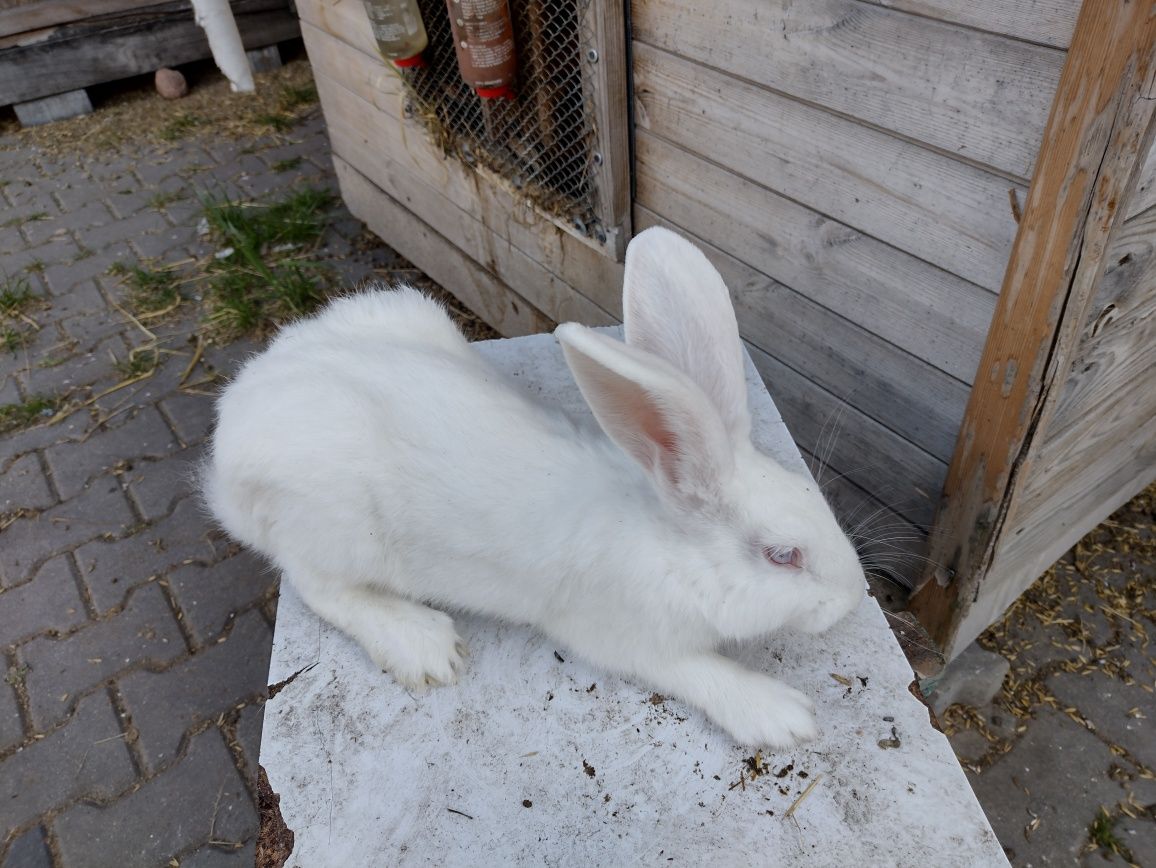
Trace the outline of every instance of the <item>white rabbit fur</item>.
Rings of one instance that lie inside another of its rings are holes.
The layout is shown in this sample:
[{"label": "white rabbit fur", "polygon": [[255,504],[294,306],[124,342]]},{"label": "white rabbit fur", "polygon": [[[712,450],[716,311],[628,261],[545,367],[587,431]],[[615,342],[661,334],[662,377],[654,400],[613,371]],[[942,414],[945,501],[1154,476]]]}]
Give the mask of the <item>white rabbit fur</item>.
[{"label": "white rabbit fur", "polygon": [[[866,584],[856,555],[812,479],[788,471],[752,447],[741,348],[731,304],[721,278],[698,249],[672,232],[653,228],[635,238],[627,252],[624,298],[627,345],[572,323],[555,331],[580,388],[609,438],[520,392],[471,348],[438,305],[412,288],[364,292],[335,300],[318,316],[286,327],[265,352],[249,361],[223,394],[203,485],[209,506],[230,534],[271,558],[314,611],[359,641],[376,664],[410,689],[456,681],[465,651],[450,618],[430,604],[531,624],[591,662],[696,705],[743,745],[785,748],[817,734],[812,702],[799,691],[715,653],[720,641],[756,637],[784,627],[823,631],[857,606]],[[768,562],[765,548],[799,549],[801,566]]]}]

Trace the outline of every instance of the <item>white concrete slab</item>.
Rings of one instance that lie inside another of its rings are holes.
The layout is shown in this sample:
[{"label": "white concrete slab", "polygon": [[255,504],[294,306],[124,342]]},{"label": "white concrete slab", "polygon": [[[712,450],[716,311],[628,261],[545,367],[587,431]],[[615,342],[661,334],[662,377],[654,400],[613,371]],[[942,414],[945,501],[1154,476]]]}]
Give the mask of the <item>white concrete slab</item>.
[{"label": "white concrete slab", "polygon": [[[907,691],[913,676],[875,601],[868,598],[852,616],[824,636],[781,636],[732,650],[748,666],[773,672],[816,699],[822,737],[793,751],[763,757],[768,773],[749,780],[749,755],[692,708],[587,666],[531,629],[468,617],[458,618],[459,630],[471,648],[469,669],[459,685],[413,697],[376,669],[358,646],[307,611],[290,586],[282,586],[269,683],[299,675],[266,705],[261,759],[296,842],[289,866],[667,865],[672,864],[852,866],[1000,866],[1008,864],[945,738],[930,726],[926,709]],[[531,391],[589,419],[552,335],[482,343],[478,347]],[[759,377],[747,362],[758,445],[787,464],[804,466]],[[790,816],[790,806],[814,784]]]}]

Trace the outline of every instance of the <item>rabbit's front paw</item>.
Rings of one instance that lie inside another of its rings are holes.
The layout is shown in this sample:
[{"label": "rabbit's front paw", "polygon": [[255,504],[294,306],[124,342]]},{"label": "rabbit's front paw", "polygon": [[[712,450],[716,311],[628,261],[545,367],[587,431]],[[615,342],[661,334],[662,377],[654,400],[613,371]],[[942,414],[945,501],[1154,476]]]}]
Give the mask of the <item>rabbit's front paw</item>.
[{"label": "rabbit's front paw", "polygon": [[420,691],[429,687],[455,683],[464,665],[465,645],[458,635],[452,618],[448,614],[423,606],[415,605],[406,609],[403,615],[390,617],[388,625],[382,624],[382,634],[375,636],[365,647],[374,663],[408,689]]},{"label": "rabbit's front paw", "polygon": [[818,734],[813,702],[801,692],[770,678],[758,677],[743,685],[741,692],[731,697],[725,707],[716,709],[712,717],[742,745],[753,748],[766,747],[777,749],[788,749],[803,741],[814,739]]}]

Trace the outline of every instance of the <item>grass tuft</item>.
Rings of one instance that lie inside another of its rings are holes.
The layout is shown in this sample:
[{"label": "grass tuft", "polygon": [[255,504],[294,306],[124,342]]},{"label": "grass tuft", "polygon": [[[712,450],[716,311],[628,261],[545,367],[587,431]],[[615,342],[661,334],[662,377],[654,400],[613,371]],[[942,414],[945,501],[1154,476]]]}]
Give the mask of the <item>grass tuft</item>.
[{"label": "grass tuft", "polygon": [[314,311],[325,298],[329,283],[329,272],[321,265],[308,259],[326,229],[334,196],[324,189],[303,188],[272,204],[256,204],[203,196],[204,217],[222,253],[210,262],[207,296],[210,330],[221,332],[228,337],[265,333],[281,324]]},{"label": "grass tuft", "polygon": [[29,427],[54,416],[64,402],[64,397],[34,396],[23,402],[0,405],[0,434],[4,434]]},{"label": "grass tuft", "polygon": [[124,278],[123,283],[128,289],[127,301],[131,310],[139,315],[156,313],[170,308],[177,304],[180,299],[176,277],[171,269],[164,267],[153,269],[143,267],[139,264],[131,264],[121,261],[113,264],[108,270],[110,274]]},{"label": "grass tuft", "polygon": [[21,275],[13,277],[6,277],[0,278],[0,314],[10,317],[20,314],[38,300],[38,296],[34,292],[28,279]]}]

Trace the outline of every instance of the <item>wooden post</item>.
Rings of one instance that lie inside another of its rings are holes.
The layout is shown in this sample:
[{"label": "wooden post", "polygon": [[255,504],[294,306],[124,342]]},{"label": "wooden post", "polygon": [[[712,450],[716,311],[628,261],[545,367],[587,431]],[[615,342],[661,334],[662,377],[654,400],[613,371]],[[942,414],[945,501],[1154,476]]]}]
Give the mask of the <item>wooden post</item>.
[{"label": "wooden post", "polygon": [[631,222],[629,117],[627,105],[627,78],[631,74],[627,67],[625,8],[622,0],[591,0],[587,13],[586,29],[593,35],[593,44],[582,49],[585,53],[580,62],[589,66],[596,100],[594,154],[595,175],[599,198],[597,215],[607,236],[598,239],[617,261],[621,261],[631,234]]},{"label": "wooden post", "polygon": [[1025,478],[1035,443],[1045,431],[1070,363],[1073,346],[1104,268],[1109,236],[1118,222],[1152,138],[1156,93],[1156,4],[1151,0],[1084,0],[1053,103],[1032,182],[945,485],[930,543],[930,566],[909,606],[950,657],[963,649],[953,647],[956,629],[985,579],[1007,517],[1017,498],[1017,482]]}]

